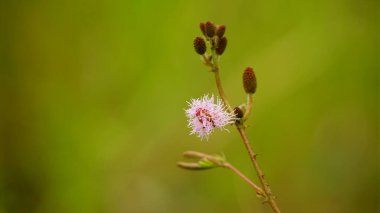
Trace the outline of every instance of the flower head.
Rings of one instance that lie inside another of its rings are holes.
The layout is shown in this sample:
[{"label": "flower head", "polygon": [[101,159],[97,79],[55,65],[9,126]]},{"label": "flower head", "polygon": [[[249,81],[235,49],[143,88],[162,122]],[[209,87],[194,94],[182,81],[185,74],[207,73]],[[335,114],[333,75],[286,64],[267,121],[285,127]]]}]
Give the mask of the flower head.
[{"label": "flower head", "polygon": [[202,139],[204,138],[208,139],[208,137],[214,130],[216,128],[224,129],[225,125],[234,123],[235,118],[235,114],[227,112],[226,108],[220,99],[216,97],[216,104],[213,95],[210,97],[206,95],[199,99],[192,99],[191,102],[188,102],[190,108],[186,110],[186,116],[187,114],[189,124],[188,125],[192,130],[190,134],[195,134]]}]

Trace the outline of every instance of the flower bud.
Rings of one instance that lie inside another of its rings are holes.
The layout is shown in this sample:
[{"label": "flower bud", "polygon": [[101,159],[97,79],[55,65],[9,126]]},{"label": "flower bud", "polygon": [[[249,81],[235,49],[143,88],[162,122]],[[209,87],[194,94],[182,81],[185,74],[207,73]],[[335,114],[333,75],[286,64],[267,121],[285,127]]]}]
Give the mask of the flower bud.
[{"label": "flower bud", "polygon": [[193,42],[194,48],[197,53],[201,55],[203,55],[206,51],[206,44],[203,38],[199,37],[196,37]]},{"label": "flower bud", "polygon": [[227,41],[226,37],[221,37],[223,38],[218,39],[217,48],[215,49],[217,54],[220,55],[222,55],[225,50],[227,43]]},{"label": "flower bud", "polygon": [[209,21],[208,20],[205,24],[205,32],[207,36],[211,38],[212,37],[215,35],[216,28],[215,24]]},{"label": "flower bud", "polygon": [[236,118],[243,118],[244,114],[243,110],[239,107],[235,107],[234,109],[234,113],[236,116]]},{"label": "flower bud", "polygon": [[177,166],[184,169],[193,170],[202,170],[214,168],[217,166],[211,165],[206,165],[198,163],[179,162],[178,161]]},{"label": "flower bud", "polygon": [[206,36],[205,29],[205,23],[201,22],[200,25],[200,29],[204,36],[205,34]]},{"label": "flower bud", "polygon": [[252,68],[251,67],[247,67],[244,72],[243,75],[243,84],[245,92],[250,94],[254,94],[256,90],[257,85],[256,78],[256,77]]},{"label": "flower bud", "polygon": [[216,30],[216,35],[220,38],[222,38],[225,32],[225,25],[219,25]]}]

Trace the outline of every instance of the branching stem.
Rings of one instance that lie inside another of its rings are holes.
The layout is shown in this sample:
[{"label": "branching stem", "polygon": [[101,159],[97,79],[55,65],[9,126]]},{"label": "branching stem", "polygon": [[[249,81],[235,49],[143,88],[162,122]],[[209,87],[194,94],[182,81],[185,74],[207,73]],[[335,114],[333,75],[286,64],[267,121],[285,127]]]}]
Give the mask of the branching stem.
[{"label": "branching stem", "polygon": [[[259,165],[256,159],[256,155],[251,147],[248,139],[246,133],[245,128],[244,121],[248,116],[251,111],[253,99],[252,95],[248,95],[248,103],[247,110],[244,116],[243,124],[236,123],[237,130],[239,131],[241,137],[250,157],[265,194],[266,202],[270,205],[274,212],[279,213],[281,212],[276,202],[269,186],[264,176],[264,174]],[[211,49],[212,53],[212,70],[215,74],[215,78],[217,87],[220,95],[224,103],[227,107],[230,112],[232,111],[231,107],[225,95],[224,89],[223,89],[219,73],[220,70],[218,62],[218,57],[214,49]]]},{"label": "branching stem", "polygon": [[[210,155],[195,151],[187,151],[183,153],[184,157],[196,159],[201,160],[207,160],[211,162],[215,165],[221,167],[226,168],[230,170],[236,174],[251,186],[252,186],[258,195],[261,196],[266,197],[266,195],[263,189],[258,186],[252,181],[248,178],[240,171],[231,164],[225,161],[225,159],[221,160],[220,158]],[[207,169],[213,167],[204,167],[198,163],[194,162],[195,163],[187,162],[178,162],[177,165],[178,166],[185,169],[196,170],[202,170]]]},{"label": "branching stem", "polygon": [[260,187],[255,184],[248,178],[242,173],[232,165],[229,163],[224,163],[223,167],[230,169],[232,171],[245,181],[254,188],[257,194],[261,196],[265,196],[265,192]]}]

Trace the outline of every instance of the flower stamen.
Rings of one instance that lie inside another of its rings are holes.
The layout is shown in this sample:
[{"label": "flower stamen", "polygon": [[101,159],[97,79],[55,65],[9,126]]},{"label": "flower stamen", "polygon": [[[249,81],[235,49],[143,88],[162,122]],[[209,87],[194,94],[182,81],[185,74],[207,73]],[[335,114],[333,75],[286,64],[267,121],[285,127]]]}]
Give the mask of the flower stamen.
[{"label": "flower stamen", "polygon": [[199,99],[192,99],[191,102],[188,102],[190,108],[186,110],[186,113],[188,118],[189,126],[192,130],[190,134],[197,134],[201,139],[206,138],[213,132],[215,128],[225,129],[224,126],[228,124],[232,124],[236,118],[234,114],[227,112],[225,107],[220,99],[216,97],[216,102],[214,102],[214,96],[208,97],[207,95]]}]

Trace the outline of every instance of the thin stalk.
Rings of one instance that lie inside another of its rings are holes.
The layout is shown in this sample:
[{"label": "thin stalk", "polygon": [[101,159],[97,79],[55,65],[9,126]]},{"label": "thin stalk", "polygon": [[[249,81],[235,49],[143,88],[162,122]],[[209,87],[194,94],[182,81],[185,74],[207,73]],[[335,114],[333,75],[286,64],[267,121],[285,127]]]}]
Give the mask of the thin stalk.
[{"label": "thin stalk", "polygon": [[247,106],[246,111],[243,118],[244,121],[247,120],[252,110],[253,100],[253,94],[247,94]]},{"label": "thin stalk", "polygon": [[240,134],[246,149],[247,149],[249,155],[256,171],[258,177],[265,193],[268,202],[274,211],[275,212],[281,212],[275,200],[268,183],[267,182],[264,176],[264,174],[259,165],[256,158],[256,155],[251,147],[248,139],[246,133],[245,128],[241,126],[237,126],[237,128]]},{"label": "thin stalk", "polygon": [[[243,125],[239,124],[236,124],[236,126],[241,136],[241,137],[250,157],[259,179],[265,194],[267,201],[272,208],[274,212],[279,213],[281,212],[276,202],[275,201],[268,183],[266,181],[264,177],[264,174],[261,169],[256,159],[256,154],[254,153],[252,148],[246,135],[244,124]],[[227,107],[230,112],[232,112],[232,110],[227,99],[225,95],[224,89],[223,89],[219,73],[220,70],[218,62],[218,57],[213,48],[212,51],[212,55],[213,65],[212,70],[215,74],[215,78],[217,87],[222,100]],[[248,104],[252,106],[252,101],[253,99],[252,97],[248,99]],[[251,111],[251,106],[248,106],[247,110]]]},{"label": "thin stalk", "polygon": [[219,70],[215,71],[214,72],[215,76],[216,84],[218,88],[219,94],[221,97],[221,98],[228,110],[228,112],[232,112],[233,111],[226,97],[222,86],[221,83],[219,72]]},{"label": "thin stalk", "polygon": [[214,72],[216,84],[219,92],[219,94],[221,98],[224,103],[224,104],[227,108],[229,112],[231,112],[233,111],[227,99],[223,88],[222,85],[219,73],[219,64],[218,62],[219,56],[216,54],[214,49],[212,49],[212,58],[213,62],[212,71]]},{"label": "thin stalk", "polygon": [[222,165],[226,168],[230,169],[232,171],[245,181],[251,186],[253,187],[258,195],[265,196],[265,192],[260,187],[255,184],[248,178],[242,173],[232,165],[229,163],[225,163]]},{"label": "thin stalk", "polygon": [[[248,178],[240,171],[231,164],[222,159],[218,158],[214,156],[195,151],[187,151],[183,153],[184,157],[201,160],[205,159],[213,163],[213,164],[230,170],[236,174],[251,186],[252,186],[258,195],[263,196],[265,197],[266,195],[263,189],[262,189],[254,183]],[[196,162],[178,162],[177,165],[178,166],[184,169],[195,170],[201,170],[213,168],[214,167],[205,167]]]}]

